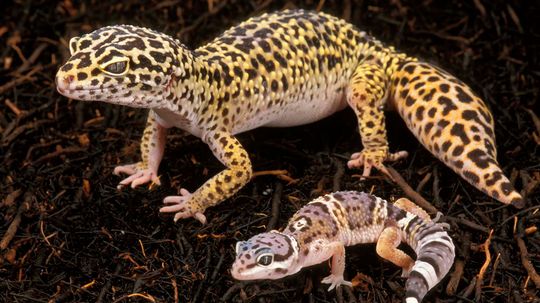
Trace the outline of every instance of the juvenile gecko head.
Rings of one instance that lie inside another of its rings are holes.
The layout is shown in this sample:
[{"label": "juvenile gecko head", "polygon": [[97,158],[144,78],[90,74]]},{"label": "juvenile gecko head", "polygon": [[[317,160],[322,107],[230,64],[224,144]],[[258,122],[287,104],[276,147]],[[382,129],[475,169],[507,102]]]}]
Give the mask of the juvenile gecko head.
[{"label": "juvenile gecko head", "polygon": [[178,42],[171,37],[149,29],[127,25],[104,27],[83,36],[72,38],[69,43],[71,57],[58,71],[55,79],[58,92],[67,97],[87,101],[102,101],[134,107],[153,107],[160,106],[164,99],[174,97],[172,88],[175,78],[182,75],[183,69],[179,62],[184,54],[180,54],[185,48]]},{"label": "juvenile gecko head", "polygon": [[241,241],[236,244],[236,259],[231,268],[231,273],[234,278],[240,280],[275,279],[279,279],[297,272],[302,268],[298,261],[298,254],[299,248],[296,239],[290,236],[272,230],[272,232],[259,234],[246,241]]}]

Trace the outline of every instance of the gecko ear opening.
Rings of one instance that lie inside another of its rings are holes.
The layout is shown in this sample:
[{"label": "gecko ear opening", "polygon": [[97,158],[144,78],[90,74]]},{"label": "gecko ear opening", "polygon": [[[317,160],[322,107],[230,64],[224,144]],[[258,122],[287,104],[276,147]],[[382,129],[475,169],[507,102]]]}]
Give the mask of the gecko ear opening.
[{"label": "gecko ear opening", "polygon": [[78,51],[77,44],[77,43],[80,38],[81,37],[74,37],[70,39],[69,44],[70,55],[72,55],[76,52]]}]

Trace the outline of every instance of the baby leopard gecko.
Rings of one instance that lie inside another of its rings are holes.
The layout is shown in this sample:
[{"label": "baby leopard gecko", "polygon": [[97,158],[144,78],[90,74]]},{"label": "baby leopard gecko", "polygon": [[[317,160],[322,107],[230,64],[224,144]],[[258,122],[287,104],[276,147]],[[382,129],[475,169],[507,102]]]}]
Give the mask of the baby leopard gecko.
[{"label": "baby leopard gecko", "polygon": [[226,168],[208,180],[193,193],[181,188],[179,196],[166,196],[161,212],[175,212],[174,219],[193,217],[205,223],[204,210],[230,197],[245,185],[253,175],[249,155],[234,135],[262,126],[279,127],[295,126],[317,121],[349,106],[356,112],[364,150],[353,154],[347,165],[351,168],[363,168],[363,176],[368,176],[374,167],[388,174],[383,162],[399,160],[407,155],[406,151],[389,152],[383,109],[395,109],[421,143],[433,154],[474,186],[501,202],[522,207],[524,202],[500,169],[497,161],[493,118],[485,103],[465,84],[441,69],[388,47],[351,24],[327,14],[302,10],[285,10],[252,18],[226,31],[216,39],[194,50],[189,49],[172,37],[150,29],[127,25],[107,26],[69,41],[71,56],[59,70],[55,79],[58,91],[67,97],[87,101],[102,101],[150,110],[141,143],[141,162],[116,167],[113,173],[130,175],[118,185],[135,187],[148,182],[159,184],[158,170],[164,151],[167,129],[173,127],[182,129],[202,139]]},{"label": "baby leopard gecko", "polygon": [[[293,215],[288,224],[282,232],[274,231],[259,234],[246,241],[239,241],[236,246],[236,257],[231,270],[232,276],[239,280],[278,279],[295,273],[305,267],[320,263],[331,258],[331,274],[321,282],[330,284],[329,290],[341,285],[352,285],[343,278],[345,266],[345,247],[363,243],[375,243],[378,255],[402,268],[404,277],[408,277],[405,286],[406,291],[405,295],[407,303],[420,302],[429,290],[439,283],[448,272],[454,262],[455,252],[453,241],[445,230],[446,224],[433,222],[425,211],[405,198],[399,199],[393,204],[372,195],[362,192],[349,191],[335,193],[319,197],[306,205]],[[415,250],[417,257],[416,262],[401,250],[397,248],[401,242],[405,242]]]}]

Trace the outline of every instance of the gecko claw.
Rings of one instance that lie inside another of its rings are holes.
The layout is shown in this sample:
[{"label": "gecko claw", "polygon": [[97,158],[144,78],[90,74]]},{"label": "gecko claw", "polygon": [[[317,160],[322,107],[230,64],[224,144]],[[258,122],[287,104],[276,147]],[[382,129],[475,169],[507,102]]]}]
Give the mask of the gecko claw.
[{"label": "gecko claw", "polygon": [[386,150],[382,149],[380,150],[363,150],[360,152],[352,154],[350,159],[347,163],[347,165],[350,169],[363,167],[363,172],[360,180],[364,180],[371,175],[371,171],[373,167],[374,167],[390,178],[393,182],[394,179],[388,170],[383,163],[385,161],[396,161],[403,158],[407,157],[408,153],[405,151],[399,151],[395,153],[388,153]]},{"label": "gecko claw", "polygon": [[113,174],[118,175],[123,174],[127,174],[130,176],[119,182],[117,189],[122,190],[125,186],[130,185],[133,189],[140,185],[151,182],[150,187],[151,188],[155,185],[161,185],[159,177],[156,170],[148,168],[142,168],[142,164],[139,163],[135,164],[131,164],[122,166],[118,166],[114,168]]},{"label": "gecko claw", "polygon": [[339,275],[330,274],[330,275],[324,278],[321,282],[321,283],[326,284],[330,284],[328,291],[330,291],[333,289],[342,285],[352,287],[352,283],[349,281],[344,280],[344,279],[343,275],[337,276]]}]

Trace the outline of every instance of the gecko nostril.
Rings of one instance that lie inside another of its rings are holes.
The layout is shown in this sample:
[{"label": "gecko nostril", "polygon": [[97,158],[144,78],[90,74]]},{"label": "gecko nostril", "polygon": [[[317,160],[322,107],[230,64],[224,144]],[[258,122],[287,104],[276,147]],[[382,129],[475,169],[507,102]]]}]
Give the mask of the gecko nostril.
[{"label": "gecko nostril", "polygon": [[73,82],[74,78],[74,76],[73,75],[69,75],[64,77],[64,82],[68,84],[72,82]]}]

